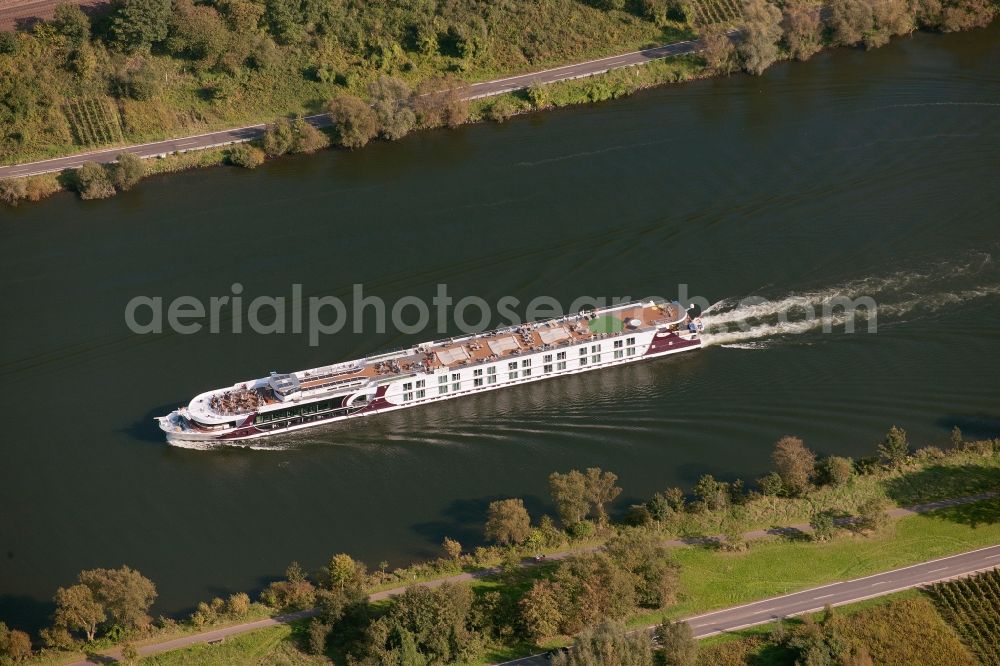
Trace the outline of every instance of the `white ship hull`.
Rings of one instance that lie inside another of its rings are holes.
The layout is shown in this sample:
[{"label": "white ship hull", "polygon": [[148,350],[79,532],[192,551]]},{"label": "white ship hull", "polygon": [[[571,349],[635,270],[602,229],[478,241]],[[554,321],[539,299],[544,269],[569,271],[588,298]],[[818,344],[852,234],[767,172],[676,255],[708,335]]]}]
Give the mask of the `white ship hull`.
[{"label": "white ship hull", "polygon": [[[581,317],[570,317],[417,346],[409,350],[372,357],[360,361],[246,382],[225,390],[211,391],[196,397],[189,405],[157,419],[169,443],[234,442],[293,432],[349,419],[360,418],[558,377],[573,375],[695,350],[702,346],[697,331],[679,305],[648,304],[621,305]],[[596,333],[591,330],[596,320],[624,324],[614,332]],[[671,315],[657,320],[658,312]]]}]

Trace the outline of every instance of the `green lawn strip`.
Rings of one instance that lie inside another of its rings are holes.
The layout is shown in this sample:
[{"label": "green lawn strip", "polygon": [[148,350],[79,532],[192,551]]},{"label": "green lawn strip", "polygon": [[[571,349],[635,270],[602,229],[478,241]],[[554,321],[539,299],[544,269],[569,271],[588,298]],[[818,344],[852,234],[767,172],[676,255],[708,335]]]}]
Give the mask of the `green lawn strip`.
[{"label": "green lawn strip", "polygon": [[[660,611],[638,614],[629,618],[628,625],[636,628],[659,623],[665,615],[672,618],[686,617],[839,581],[852,579],[1000,543],[1000,498],[899,519],[882,534],[870,537],[846,536],[824,543],[782,540],[761,541],[744,553],[728,553],[701,547],[684,547],[671,552],[681,567],[681,600],[665,612]],[[538,647],[502,647],[489,654],[494,662],[538,652]],[[544,649],[570,642],[565,639],[540,646]],[[545,570],[528,570],[525,575],[536,577],[543,575]],[[496,581],[476,581],[473,586],[497,585]]]},{"label": "green lawn strip", "polygon": [[198,664],[202,666],[229,666],[233,664],[282,664],[291,666],[330,663],[324,658],[307,655],[300,649],[308,621],[299,621],[294,623],[278,625],[229,637],[217,644],[200,644],[140,659],[141,664],[167,666],[186,664]]}]

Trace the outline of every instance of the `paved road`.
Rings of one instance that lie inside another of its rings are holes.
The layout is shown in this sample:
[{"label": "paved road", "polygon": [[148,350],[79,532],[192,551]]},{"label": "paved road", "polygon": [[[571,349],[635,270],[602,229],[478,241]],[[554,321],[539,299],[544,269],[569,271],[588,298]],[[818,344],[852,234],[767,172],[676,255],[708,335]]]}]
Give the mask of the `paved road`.
[{"label": "paved road", "polygon": [[[264,132],[265,124],[258,124],[244,127],[137,145],[126,145],[46,160],[0,167],[0,178],[21,177],[61,171],[65,169],[77,168],[87,161],[113,162],[119,153],[127,151],[144,158],[150,158],[175,152],[210,148],[259,138]],[[666,57],[696,52],[699,48],[699,42],[690,40],[634,52],[492,81],[471,84],[465,87],[463,96],[469,99],[485,98],[528,87],[534,83],[550,83],[596,75],[612,69],[638,65]],[[329,126],[326,114],[306,117],[310,122],[318,127]]]},{"label": "paved road", "polygon": [[[140,655],[146,656],[198,644],[219,642],[227,637],[316,615],[316,608],[250,622],[238,624],[148,645],[139,648]],[[889,513],[896,518],[979,501],[993,497],[997,493],[988,492],[980,494],[893,509]],[[500,569],[494,568],[475,572],[467,572],[420,583],[423,587],[437,587],[445,583],[465,582],[496,574]],[[748,539],[775,537],[797,531],[806,532],[811,529],[807,524],[787,527],[747,532],[743,536]],[[599,546],[569,550],[547,555],[544,561],[549,562],[592,551],[599,550]],[[373,602],[386,599],[403,593],[408,587],[402,586],[370,594],[369,601]],[[706,537],[697,539],[673,539],[662,542],[669,547],[677,547],[722,537]],[[83,660],[69,666],[94,666],[101,662]],[[102,653],[102,657],[120,657],[120,650],[115,649]],[[532,566],[539,563],[532,559],[523,561],[522,566]],[[529,661],[511,662],[531,664],[534,657],[528,657]]]},{"label": "paved road", "polygon": [[52,17],[57,6],[69,2],[80,5],[85,9],[102,4],[110,0],[0,0],[0,29],[13,29],[18,27],[18,22],[33,19],[48,19]]},{"label": "paved road", "polygon": [[[952,578],[1000,567],[1000,544],[989,547],[853,580],[835,583],[687,618],[695,637],[701,638],[770,622],[783,618],[820,610],[827,605],[836,606],[859,601]],[[530,666],[541,666],[550,662],[544,653],[503,663],[507,665]]]}]

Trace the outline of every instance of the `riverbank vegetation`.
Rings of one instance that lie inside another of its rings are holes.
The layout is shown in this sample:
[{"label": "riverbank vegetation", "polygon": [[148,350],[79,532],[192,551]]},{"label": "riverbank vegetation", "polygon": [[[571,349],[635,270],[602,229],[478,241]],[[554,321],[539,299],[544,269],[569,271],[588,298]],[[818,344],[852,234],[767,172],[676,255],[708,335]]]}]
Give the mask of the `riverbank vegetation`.
[{"label": "riverbank vegetation", "polygon": [[[327,114],[331,125],[329,137],[318,134],[303,142],[304,149],[268,150],[266,145],[231,148],[225,162],[254,169],[265,157],[314,150],[331,143],[357,149],[374,139],[397,140],[415,129],[457,125],[486,118],[501,122],[519,112],[617,98],[654,85],[743,70],[757,75],[782,58],[806,60],[825,46],[877,47],[917,29],[952,31],[985,26],[998,11],[995,0],[832,0],[824,13],[813,0],[743,0],[739,3],[702,0],[640,0],[636,2],[564,0],[539,4],[521,0],[498,4],[345,3],[336,5],[250,0],[119,0],[106,15],[90,18],[73,5],[60,6],[54,19],[25,31],[0,34],[0,162],[11,163],[111,145],[123,145],[273,119],[269,138],[303,114]],[[701,55],[667,59],[577,81],[541,86],[470,103],[464,98],[463,82],[508,75],[695,35],[706,43]],[[0,181],[0,201],[15,205],[51,194],[53,183],[87,198],[102,198],[119,191],[88,164],[89,176]],[[743,36],[734,42],[728,32],[737,27]]]},{"label": "riverbank vegetation", "polygon": [[[1000,441],[966,442],[956,429],[949,443],[912,450],[905,431],[894,426],[872,450],[873,456],[857,460],[815,454],[800,438],[784,437],[773,448],[773,471],[751,485],[702,475],[691,493],[671,487],[616,514],[611,509],[622,490],[614,473],[596,468],[552,472],[548,481],[557,520],[544,516],[534,520],[518,497],[490,502],[484,516],[486,540],[494,542],[469,551],[446,536],[439,559],[392,571],[384,564],[373,570],[345,554],[335,555],[322,569],[310,573],[296,563],[260,593],[258,603],[241,593],[200,603],[185,622],[147,617],[157,592],[152,582],[130,568],[83,571],[75,583],[56,591],[53,623],[36,638],[46,646],[41,663],[58,663],[59,656],[104,649],[118,643],[135,644],[289,611],[317,608],[317,617],[295,633],[294,643],[307,653],[353,658],[356,663],[408,663],[406,654],[437,663],[508,657],[559,643],[608,621],[640,626],[828,582],[838,578],[859,576],[991,543],[1000,538]],[[889,507],[971,496],[985,499],[893,521]],[[6,629],[8,657],[26,658],[24,634]],[[957,625],[972,601],[965,589],[951,611]],[[414,585],[414,581],[457,577],[433,588]],[[995,582],[991,578],[976,594],[988,594]],[[368,595],[395,586],[394,596]],[[463,572],[480,572],[469,582],[460,579]],[[962,636],[983,630],[971,624]]]}]

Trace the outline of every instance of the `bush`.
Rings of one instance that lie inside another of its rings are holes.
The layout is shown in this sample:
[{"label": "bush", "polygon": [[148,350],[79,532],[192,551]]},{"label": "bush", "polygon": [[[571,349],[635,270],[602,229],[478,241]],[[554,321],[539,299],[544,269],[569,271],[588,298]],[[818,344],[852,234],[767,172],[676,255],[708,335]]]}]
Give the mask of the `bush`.
[{"label": "bush", "polygon": [[82,199],[87,200],[107,198],[114,196],[116,192],[108,173],[104,166],[95,162],[87,162],[79,168],[76,174],[75,183],[77,191]]},{"label": "bush", "polygon": [[128,191],[146,175],[146,164],[142,159],[131,153],[123,153],[118,155],[116,163],[110,167],[112,183],[118,191]]},{"label": "bush", "polygon": [[771,472],[757,480],[757,482],[762,494],[766,496],[780,496],[783,490],[784,485],[780,476],[775,472]]},{"label": "bush", "polygon": [[486,117],[498,123],[501,123],[518,113],[518,107],[514,101],[508,96],[500,96],[487,108]]},{"label": "bush", "polygon": [[342,95],[330,101],[327,106],[327,111],[331,120],[337,139],[338,144],[347,148],[359,148],[364,146],[378,134],[378,122],[374,112],[370,106],[358,97],[347,95]]},{"label": "bush", "polygon": [[809,523],[813,531],[813,539],[819,541],[826,541],[833,537],[836,526],[834,513],[831,510],[815,512],[810,519]]},{"label": "bush", "polygon": [[312,153],[318,150],[329,146],[329,141],[326,135],[303,118],[299,117],[293,121],[292,127],[294,136],[291,152],[298,153]]},{"label": "bush", "polygon": [[854,463],[850,458],[838,456],[829,456],[823,460],[820,466],[820,476],[822,483],[836,487],[844,485],[850,481],[854,473]]},{"label": "bush", "polygon": [[390,140],[397,140],[409,133],[416,126],[416,116],[410,104],[411,91],[405,82],[395,78],[383,76],[369,86],[369,92],[372,102],[372,107],[378,121],[381,135]]},{"label": "bush", "polygon": [[227,161],[232,165],[250,169],[254,169],[263,164],[266,158],[264,151],[249,143],[242,143],[235,145],[229,149],[227,156]]},{"label": "bush", "polygon": [[531,85],[526,91],[527,97],[532,106],[537,109],[543,109],[552,106],[551,98],[549,94],[549,90],[543,85],[536,82]]},{"label": "bush", "polygon": [[13,54],[17,51],[18,45],[17,37],[13,31],[4,31],[0,30],[0,54]]},{"label": "bush", "polygon": [[572,539],[581,540],[588,538],[594,534],[595,530],[594,524],[588,520],[582,520],[574,524],[567,530]]},{"label": "bush", "polygon": [[27,181],[23,179],[0,179],[0,200],[11,206],[17,206],[20,201],[26,199],[28,195]]},{"label": "bush", "polygon": [[267,156],[274,157],[284,155],[292,150],[295,142],[295,135],[290,121],[285,118],[281,118],[267,127],[265,134],[262,140],[262,147]]},{"label": "bush", "polygon": [[226,603],[226,613],[231,617],[235,619],[240,619],[246,617],[249,612],[251,605],[250,597],[245,593],[241,592],[230,596]]},{"label": "bush", "polygon": [[326,650],[326,643],[331,629],[330,625],[326,624],[314,617],[309,623],[308,632],[308,650],[310,654],[317,655],[323,655]]}]

